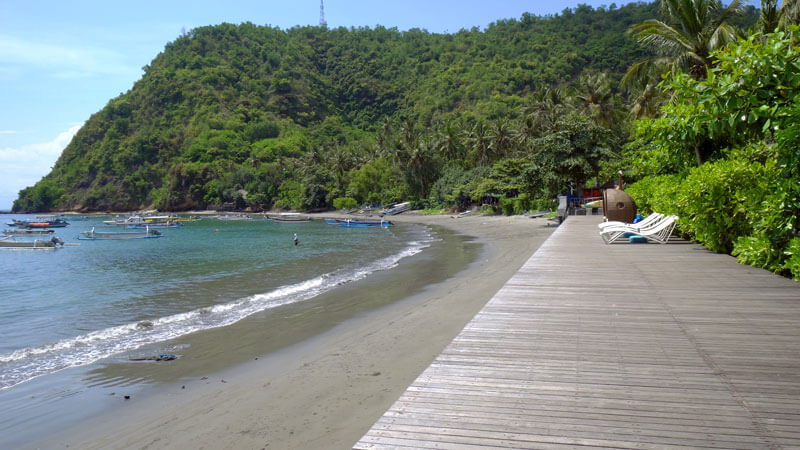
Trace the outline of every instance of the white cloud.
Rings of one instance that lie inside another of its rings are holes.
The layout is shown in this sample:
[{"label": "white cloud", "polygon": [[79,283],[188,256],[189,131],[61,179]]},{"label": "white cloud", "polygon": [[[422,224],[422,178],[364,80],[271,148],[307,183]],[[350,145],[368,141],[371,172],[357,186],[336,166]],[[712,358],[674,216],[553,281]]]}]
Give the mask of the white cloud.
[{"label": "white cloud", "polygon": [[124,63],[124,55],[107,49],[90,45],[72,45],[54,44],[28,41],[13,37],[0,35],[0,62],[5,67],[2,72],[7,76],[18,75],[24,72],[24,67],[29,67],[39,71],[46,71],[57,77],[68,78],[127,73],[140,70]]},{"label": "white cloud", "polygon": [[50,171],[52,166],[83,124],[78,124],[61,133],[52,141],[27,145],[19,148],[0,148],[0,201],[10,198],[9,204],[0,204],[0,209],[8,209],[20,190],[34,184]]}]

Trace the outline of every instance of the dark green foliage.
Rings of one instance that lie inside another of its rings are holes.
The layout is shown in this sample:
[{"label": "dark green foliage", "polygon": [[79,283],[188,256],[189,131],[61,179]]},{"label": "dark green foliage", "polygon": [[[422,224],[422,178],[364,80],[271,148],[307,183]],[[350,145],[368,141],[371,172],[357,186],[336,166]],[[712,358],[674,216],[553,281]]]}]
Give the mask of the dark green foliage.
[{"label": "dark green foliage", "polygon": [[[449,34],[435,34],[416,29],[401,32],[395,29],[297,27],[285,30],[246,23],[200,27],[168,44],[129,91],[112,100],[89,119],[57,161],[52,172],[34,187],[22,190],[15,211],[161,208],[180,209],[211,207],[225,203],[258,209],[274,206],[296,208],[327,207],[335,197],[350,196],[361,202],[387,202],[427,198],[447,162],[462,161],[466,170],[530,154],[529,142],[545,129],[525,126],[533,94],[549,86],[573,83],[586,68],[614,82],[602,85],[605,104],[587,109],[605,122],[614,114],[604,107],[619,101],[609,89],[632,62],[646,55],[624,33],[626,27],[657,15],[656,4],[631,4],[621,7],[594,9],[585,5],[548,17],[524,16],[492,23],[483,31],[476,28]],[[558,178],[572,172],[588,177],[587,167],[559,172]],[[458,195],[443,193],[458,202],[471,189],[465,186]],[[574,141],[560,139],[559,146],[574,148]],[[562,114],[551,108],[549,117],[557,119]]]},{"label": "dark green foliage", "polygon": [[713,56],[719,63],[709,71],[707,79],[699,81],[680,73],[664,83],[676,102],[663,107],[663,118],[639,122],[636,140],[626,148],[634,176],[661,175],[639,181],[628,190],[640,206],[661,212],[681,215],[679,229],[714,251],[732,253],[742,262],[800,279],[797,233],[800,226],[800,154],[796,149],[800,136],[800,56],[795,38],[791,37],[799,29],[790,26],[789,32],[749,36]]},{"label": "dark green foliage", "polygon": [[358,202],[354,198],[348,197],[339,197],[334,200],[333,203],[334,208],[338,210],[349,210],[354,209],[358,207]]},{"label": "dark green foliage", "polygon": [[618,145],[615,138],[609,130],[593,123],[587,116],[572,114],[559,119],[555,125],[556,131],[534,140],[531,144],[534,153],[530,161],[535,169],[544,192],[553,196],[558,193],[568,191],[570,182],[574,183],[576,188],[600,172],[602,162],[614,159],[616,154],[615,149]]}]

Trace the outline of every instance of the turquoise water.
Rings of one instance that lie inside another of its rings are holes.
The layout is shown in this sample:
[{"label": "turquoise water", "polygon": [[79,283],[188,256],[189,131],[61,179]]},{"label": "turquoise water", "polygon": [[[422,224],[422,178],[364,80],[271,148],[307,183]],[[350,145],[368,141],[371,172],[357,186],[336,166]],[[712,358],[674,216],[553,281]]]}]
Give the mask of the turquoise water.
[{"label": "turquoise water", "polygon": [[[178,228],[164,229],[162,238],[119,241],[78,241],[79,232],[91,229],[120,230],[102,224],[103,217],[74,221],[56,234],[69,245],[55,250],[0,250],[0,390],[13,389],[15,385],[71,367],[82,366],[121,353],[195,332],[230,325],[248,316],[287,304],[300,303],[344,284],[393,268],[404,258],[424,250],[434,239],[428,228],[411,226],[382,229],[349,229],[330,226],[319,220],[308,223],[279,223],[262,220],[228,221],[205,218]],[[0,215],[3,225],[19,215]],[[296,232],[301,243],[295,247],[292,239]]]}]

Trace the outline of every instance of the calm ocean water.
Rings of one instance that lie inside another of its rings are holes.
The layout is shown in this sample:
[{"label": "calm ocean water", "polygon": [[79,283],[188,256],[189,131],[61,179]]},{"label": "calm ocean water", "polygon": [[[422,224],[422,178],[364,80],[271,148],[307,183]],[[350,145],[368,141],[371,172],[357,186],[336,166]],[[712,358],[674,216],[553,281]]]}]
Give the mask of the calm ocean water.
[{"label": "calm ocean water", "polygon": [[[334,227],[317,220],[309,223],[279,223],[261,220],[225,221],[207,218],[163,231],[163,238],[120,241],[88,241],[76,239],[82,230],[121,229],[103,225],[101,217],[84,220],[71,220],[69,227],[58,229],[57,235],[70,245],[53,251],[10,250],[0,249],[0,392],[31,379],[72,367],[86,365],[102,359],[198,331],[230,325],[250,315],[311,298],[339,286],[396,266],[399,261],[428,247],[435,238],[426,227],[409,226],[386,229],[350,229]],[[0,215],[3,227],[12,218],[26,218],[22,215]],[[298,234],[300,245],[293,245],[293,232]]]}]

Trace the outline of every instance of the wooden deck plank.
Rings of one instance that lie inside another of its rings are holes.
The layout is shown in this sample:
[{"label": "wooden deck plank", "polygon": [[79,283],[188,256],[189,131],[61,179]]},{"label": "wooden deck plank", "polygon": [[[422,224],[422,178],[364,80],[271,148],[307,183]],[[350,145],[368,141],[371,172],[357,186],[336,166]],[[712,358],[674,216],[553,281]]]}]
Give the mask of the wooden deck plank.
[{"label": "wooden deck plank", "polygon": [[693,244],[676,242],[665,245],[603,244],[597,234],[597,217],[570,217],[488,303],[357,444],[355,448],[576,448],[588,447],[639,448],[689,447],[706,448],[773,448],[800,447],[800,284],[761,270],[739,265],[729,256],[713,254]]}]

